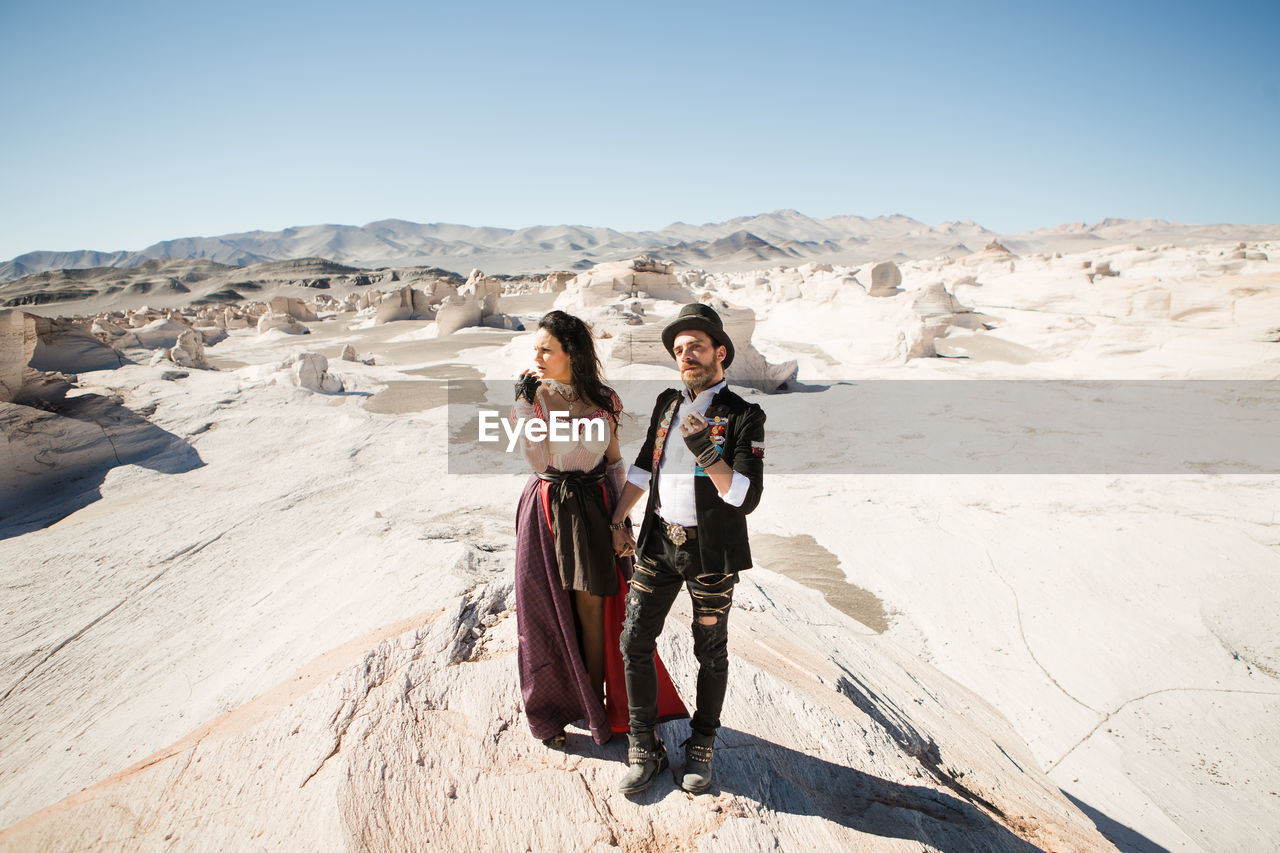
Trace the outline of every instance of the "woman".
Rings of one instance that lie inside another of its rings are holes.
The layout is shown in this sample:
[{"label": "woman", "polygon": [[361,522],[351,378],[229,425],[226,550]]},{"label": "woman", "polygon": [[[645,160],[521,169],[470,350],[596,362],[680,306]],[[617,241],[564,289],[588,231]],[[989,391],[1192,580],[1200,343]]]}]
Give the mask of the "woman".
[{"label": "woman", "polygon": [[[522,448],[534,472],[521,495],[517,511],[516,606],[519,640],[518,663],[526,715],[533,735],[554,749],[565,746],[564,725],[583,719],[597,743],[605,743],[615,731],[626,731],[628,715],[619,639],[632,560],[615,556],[610,528],[612,510],[627,476],[617,437],[622,405],[617,395],[602,382],[592,336],[583,321],[562,311],[551,311],[540,320],[534,339],[536,371],[526,371],[518,384],[512,420],[571,418],[579,422],[576,437],[566,441],[559,436],[531,440],[523,430]],[[660,714],[665,720],[687,714],[659,661]]]}]

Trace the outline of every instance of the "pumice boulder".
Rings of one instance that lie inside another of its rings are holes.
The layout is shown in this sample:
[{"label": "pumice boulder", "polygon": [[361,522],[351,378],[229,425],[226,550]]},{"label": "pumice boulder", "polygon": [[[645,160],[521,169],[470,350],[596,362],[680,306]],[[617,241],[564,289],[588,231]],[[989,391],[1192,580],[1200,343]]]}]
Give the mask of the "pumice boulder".
[{"label": "pumice boulder", "polygon": [[278,330],[287,334],[310,334],[310,329],[293,317],[287,314],[266,313],[257,321],[257,329],[260,334],[273,330]]},{"label": "pumice boulder", "polygon": [[343,382],[338,376],[328,373],[328,362],[325,356],[315,353],[302,353],[295,357],[291,366],[293,375],[299,387],[323,393],[338,393],[344,390]]},{"label": "pumice boulder", "polygon": [[180,366],[202,369],[210,369],[204,350],[203,340],[199,331],[195,330],[189,330],[180,335],[176,343],[169,351],[169,358],[176,364]]}]

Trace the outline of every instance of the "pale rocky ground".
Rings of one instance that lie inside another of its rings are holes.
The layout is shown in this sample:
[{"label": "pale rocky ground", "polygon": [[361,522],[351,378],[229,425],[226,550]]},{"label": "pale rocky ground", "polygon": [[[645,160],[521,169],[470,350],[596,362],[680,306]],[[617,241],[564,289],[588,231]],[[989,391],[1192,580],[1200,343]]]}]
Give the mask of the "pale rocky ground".
[{"label": "pale rocky ground", "polygon": [[[215,370],[187,369],[126,347],[135,364],[80,372],[67,398],[111,410],[79,421],[4,402],[8,454],[16,459],[59,429],[79,442],[82,480],[62,483],[25,461],[43,491],[7,507],[0,547],[0,849],[291,849],[662,849],[1075,850],[1262,850],[1280,840],[1280,528],[1274,471],[1238,476],[913,476],[840,474],[858,446],[845,423],[812,419],[813,404],[842,412],[855,379],[1280,379],[1280,244],[1228,244],[1023,258],[998,253],[901,264],[901,294],[872,298],[871,269],[813,267],[682,278],[681,286],[754,311],[754,345],[772,365],[795,359],[808,394],[752,394],[769,412],[766,498],[750,519],[759,568],[745,575],[733,613],[731,686],[713,793],[692,799],[664,780],[636,804],[613,793],[626,749],[621,741],[597,749],[579,732],[564,755],[533,742],[520,716],[509,596],[518,476],[448,474],[445,379],[514,376],[531,358],[529,333],[471,327],[443,337],[432,319],[375,323],[369,313],[321,313],[306,336],[234,327],[203,351]],[[694,672],[682,602],[661,646],[678,686],[691,699]],[[678,301],[626,296],[644,311],[640,327],[597,315],[616,341],[625,329],[659,327]],[[299,387],[298,355],[321,354],[342,392]],[[531,324],[560,294],[503,296],[501,310]],[[674,378],[668,367],[611,367],[611,378]],[[798,469],[781,449],[790,445],[837,464]],[[967,347],[968,360],[924,357],[952,345]],[[677,746],[688,726],[668,723],[666,741]],[[347,344],[372,365],[340,358]],[[1118,275],[1087,275],[1105,260]]]}]

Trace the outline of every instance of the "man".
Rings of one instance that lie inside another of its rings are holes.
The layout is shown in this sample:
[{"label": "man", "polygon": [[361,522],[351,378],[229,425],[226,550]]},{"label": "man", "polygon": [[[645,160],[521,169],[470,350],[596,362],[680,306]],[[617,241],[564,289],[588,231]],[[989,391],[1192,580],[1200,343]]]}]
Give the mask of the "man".
[{"label": "man", "polygon": [[[611,519],[616,552],[637,555],[621,640],[630,715],[628,771],[620,783],[620,792],[631,795],[646,790],[667,764],[666,748],[655,732],[657,715],[654,649],[666,617],[682,585],[688,584],[694,611],[692,633],[699,670],[691,737],[687,741],[682,789],[697,794],[711,787],[713,747],[727,685],[727,625],[737,573],[752,566],[745,516],[758,505],[762,489],[765,416],[761,408],[728,390],[723,374],[734,358],[734,348],[718,314],[706,304],[686,304],[663,332],[663,342],[680,371],[684,390],[668,389],[658,397],[644,442]],[[648,500],[638,539],[634,541],[627,526],[629,512],[647,489]]]}]

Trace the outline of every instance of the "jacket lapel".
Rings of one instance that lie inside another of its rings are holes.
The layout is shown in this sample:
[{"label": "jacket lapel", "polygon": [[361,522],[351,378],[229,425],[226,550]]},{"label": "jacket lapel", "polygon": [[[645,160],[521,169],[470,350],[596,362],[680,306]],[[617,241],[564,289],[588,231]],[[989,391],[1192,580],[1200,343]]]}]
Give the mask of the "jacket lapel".
[{"label": "jacket lapel", "polygon": [[666,439],[671,427],[672,418],[682,396],[677,392],[667,406],[659,422],[655,440],[653,452],[652,471],[655,478],[655,484]]}]

